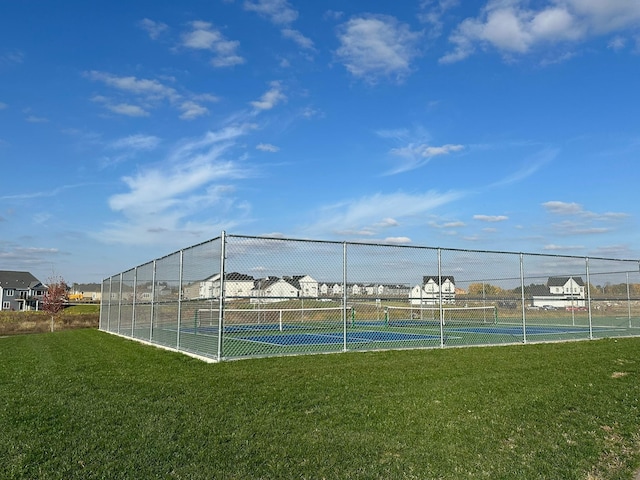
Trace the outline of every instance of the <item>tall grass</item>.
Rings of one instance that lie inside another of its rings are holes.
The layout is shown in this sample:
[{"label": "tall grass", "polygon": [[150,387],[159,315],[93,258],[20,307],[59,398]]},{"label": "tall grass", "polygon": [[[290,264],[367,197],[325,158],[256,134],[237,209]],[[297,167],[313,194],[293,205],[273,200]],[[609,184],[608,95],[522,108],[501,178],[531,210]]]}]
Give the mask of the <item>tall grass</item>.
[{"label": "tall grass", "polygon": [[486,348],[356,353],[259,359],[210,364],[115,337],[95,330],[76,330],[49,334],[0,338],[0,478],[26,478],[329,479],[470,479],[629,479],[640,462],[640,338]]}]

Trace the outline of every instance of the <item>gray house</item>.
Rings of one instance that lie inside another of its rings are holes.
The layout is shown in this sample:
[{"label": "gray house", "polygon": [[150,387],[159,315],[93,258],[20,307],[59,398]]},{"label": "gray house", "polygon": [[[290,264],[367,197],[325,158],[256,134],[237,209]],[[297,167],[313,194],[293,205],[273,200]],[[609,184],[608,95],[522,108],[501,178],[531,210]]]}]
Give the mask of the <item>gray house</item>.
[{"label": "gray house", "polygon": [[0,271],[0,310],[13,310],[17,311],[34,310],[39,310],[42,299],[48,287],[43,284],[29,272],[15,271]]}]

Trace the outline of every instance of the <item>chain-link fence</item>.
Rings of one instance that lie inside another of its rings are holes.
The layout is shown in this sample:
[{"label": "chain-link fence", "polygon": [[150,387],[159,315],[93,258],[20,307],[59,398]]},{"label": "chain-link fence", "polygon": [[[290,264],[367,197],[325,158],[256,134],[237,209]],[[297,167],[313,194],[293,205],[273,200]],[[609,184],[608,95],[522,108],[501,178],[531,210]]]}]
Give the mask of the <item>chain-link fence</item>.
[{"label": "chain-link fence", "polygon": [[445,347],[559,341],[640,335],[640,261],[630,260],[340,242],[300,240],[231,235],[223,233],[220,237],[182,250],[103,280],[100,326],[101,330],[206,358],[218,360],[265,356],[365,350]]}]

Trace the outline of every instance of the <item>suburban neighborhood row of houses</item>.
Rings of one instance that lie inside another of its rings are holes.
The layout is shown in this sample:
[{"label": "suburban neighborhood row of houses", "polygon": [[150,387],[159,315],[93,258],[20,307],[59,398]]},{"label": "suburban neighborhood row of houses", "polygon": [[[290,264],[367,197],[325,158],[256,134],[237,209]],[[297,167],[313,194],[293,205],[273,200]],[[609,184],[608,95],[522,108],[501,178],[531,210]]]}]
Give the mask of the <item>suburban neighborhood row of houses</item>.
[{"label": "suburban neighborhood row of houses", "polygon": [[[23,271],[16,271],[0,270],[0,310],[9,311],[23,311],[40,310],[42,301],[47,289],[46,285],[29,272]],[[89,301],[96,302],[101,300],[101,284],[73,284],[69,291],[68,298],[72,301]]]},{"label": "suburban neighborhood row of houses", "polygon": [[[255,302],[266,303],[295,298],[306,298],[317,299],[343,297],[345,285],[341,282],[319,282],[308,275],[257,278],[237,272],[226,273],[222,283],[219,274],[184,285],[181,294],[183,300],[220,298],[223,283],[224,295],[226,299],[247,298]],[[405,284],[359,283],[346,283],[347,293],[350,297],[394,298],[408,298],[411,305],[435,305],[441,303],[454,304],[457,296],[466,295],[465,291],[456,287],[454,276],[423,276],[422,283],[412,287]],[[29,272],[0,271],[0,310],[38,310],[47,287]],[[533,286],[527,293],[531,307],[544,308],[555,308],[582,307],[586,306],[585,284],[581,277],[566,276],[562,277],[549,277],[546,285]],[[97,284],[74,284],[69,293],[70,301],[100,301],[101,286]],[[140,288],[135,297],[140,301],[150,301],[152,295],[161,296],[178,296],[170,287],[160,285],[155,293],[149,288]],[[135,293],[130,287],[127,291],[118,290],[110,292],[112,298],[131,299]]]}]

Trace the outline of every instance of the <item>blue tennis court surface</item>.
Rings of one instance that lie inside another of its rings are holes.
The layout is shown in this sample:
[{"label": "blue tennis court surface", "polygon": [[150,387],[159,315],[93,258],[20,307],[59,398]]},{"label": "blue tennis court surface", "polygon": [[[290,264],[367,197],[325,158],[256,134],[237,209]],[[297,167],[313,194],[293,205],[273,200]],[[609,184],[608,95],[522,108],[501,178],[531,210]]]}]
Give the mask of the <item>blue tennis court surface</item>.
[{"label": "blue tennis court surface", "polygon": [[[343,332],[336,332],[323,334],[311,333],[300,333],[280,335],[259,335],[236,337],[236,339],[267,344],[282,346],[301,345],[315,345],[340,344],[344,342]],[[417,341],[424,340],[435,341],[441,338],[437,335],[379,332],[378,331],[364,331],[360,332],[351,332],[347,333],[347,342],[352,343]]]}]

